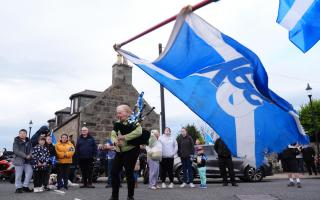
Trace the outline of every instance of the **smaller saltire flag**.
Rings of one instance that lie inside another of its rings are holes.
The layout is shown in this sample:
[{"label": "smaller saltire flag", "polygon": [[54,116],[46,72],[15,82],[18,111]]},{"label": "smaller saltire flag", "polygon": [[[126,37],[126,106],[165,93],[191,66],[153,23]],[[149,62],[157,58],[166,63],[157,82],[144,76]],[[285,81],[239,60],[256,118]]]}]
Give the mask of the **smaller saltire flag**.
[{"label": "smaller saltire flag", "polygon": [[[55,137],[53,131],[51,131],[51,136],[52,144],[55,145],[56,145],[57,142]],[[51,159],[50,160],[53,166],[54,165],[57,163],[56,158],[57,157],[53,156],[49,158]]]},{"label": "smaller saltire flag", "polygon": [[51,131],[51,135],[52,143],[55,145],[57,142],[55,137],[53,131]]},{"label": "smaller saltire flag", "polygon": [[210,134],[206,132],[205,135],[205,144],[213,144],[214,142]]},{"label": "smaller saltire flag", "polygon": [[315,45],[320,39],[320,0],[280,0],[280,3],[278,12],[277,23],[288,29],[289,33],[289,38],[292,43],[298,47],[301,51],[305,53]]}]

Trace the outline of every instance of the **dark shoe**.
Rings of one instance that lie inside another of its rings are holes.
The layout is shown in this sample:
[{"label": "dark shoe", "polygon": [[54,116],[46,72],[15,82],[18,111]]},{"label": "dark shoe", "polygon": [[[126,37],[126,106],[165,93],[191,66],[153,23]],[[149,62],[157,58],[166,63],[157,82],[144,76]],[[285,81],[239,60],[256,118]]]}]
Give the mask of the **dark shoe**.
[{"label": "dark shoe", "polygon": [[290,187],[291,187],[295,186],[294,182],[291,182],[291,180],[287,186]]},{"label": "dark shoe", "polygon": [[297,188],[302,188],[302,186],[300,182],[297,183]]},{"label": "dark shoe", "polygon": [[232,183],[232,186],[238,186],[238,184],[236,183]]},{"label": "dark shoe", "polygon": [[23,193],[23,189],[21,188],[17,188],[15,192],[16,193]]},{"label": "dark shoe", "polygon": [[127,197],[127,200],[134,200],[134,198],[132,197]]},{"label": "dark shoe", "polygon": [[87,185],[81,185],[80,188],[87,188]]},{"label": "dark shoe", "polygon": [[88,185],[87,188],[95,188],[95,186],[93,185]]},{"label": "dark shoe", "polygon": [[50,188],[46,187],[44,187],[44,191],[50,191]]},{"label": "dark shoe", "polygon": [[67,190],[68,190],[68,186],[64,186],[64,189]]},{"label": "dark shoe", "polygon": [[33,192],[33,189],[31,189],[28,187],[23,187],[23,192],[27,192],[30,193],[28,192]]},{"label": "dark shoe", "polygon": [[225,182],[224,181],[223,186],[228,186],[228,184],[229,183]]}]

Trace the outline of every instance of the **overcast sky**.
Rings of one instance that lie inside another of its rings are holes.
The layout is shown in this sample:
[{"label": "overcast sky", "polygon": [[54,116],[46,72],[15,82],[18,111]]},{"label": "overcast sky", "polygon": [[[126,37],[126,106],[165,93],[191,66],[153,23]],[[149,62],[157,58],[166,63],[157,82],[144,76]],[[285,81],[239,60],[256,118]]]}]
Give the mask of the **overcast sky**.
[{"label": "overcast sky", "polygon": [[[178,13],[183,6],[197,4],[199,0],[90,0],[27,0],[0,0],[0,90],[1,94],[0,103],[0,147],[6,147],[11,149],[13,138],[21,128],[28,128],[28,123],[31,119],[34,123],[33,132],[41,126],[47,124],[47,120],[54,117],[54,112],[70,105],[69,95],[88,89],[102,91],[111,85],[111,69],[116,60],[116,54],[112,48],[113,44],[122,42],[152,26]],[[304,55],[288,39],[288,32],[276,23],[278,0],[222,0],[195,11],[199,15],[221,31],[237,40],[252,50],[259,56],[269,75],[269,87],[292,104],[298,109],[301,105],[308,102],[305,89],[308,82],[312,85],[314,98],[319,98],[320,94],[319,66],[320,62],[320,47],[319,43]],[[165,45],[170,34],[173,23],[164,27],[123,47],[141,57],[151,60],[156,59],[158,52],[158,43]],[[190,123],[198,123],[197,117],[185,106],[167,92],[165,92],[167,124],[176,131],[183,125]],[[137,90],[145,92],[145,99],[160,112],[159,85],[138,68],[133,67],[133,83]]]}]

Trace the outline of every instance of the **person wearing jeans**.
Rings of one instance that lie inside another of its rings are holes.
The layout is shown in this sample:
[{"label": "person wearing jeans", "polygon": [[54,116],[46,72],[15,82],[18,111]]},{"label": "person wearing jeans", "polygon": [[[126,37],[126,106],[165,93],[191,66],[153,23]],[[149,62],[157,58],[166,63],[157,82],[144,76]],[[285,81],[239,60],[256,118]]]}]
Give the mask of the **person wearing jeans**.
[{"label": "person wearing jeans", "polygon": [[108,177],[107,182],[106,188],[111,187],[111,172],[114,158],[116,153],[115,148],[111,140],[112,139],[108,139],[106,142],[105,147],[104,147],[107,151],[106,155],[107,159],[107,169],[108,171],[106,173]]},{"label": "person wearing jeans", "polygon": [[[25,129],[21,129],[18,136],[14,138],[13,149],[15,156],[13,163],[15,166],[15,181],[16,193],[29,192],[30,192],[34,191],[29,188],[29,184],[32,177],[33,171],[31,164],[32,155],[32,146],[31,142],[29,138],[27,138],[27,132]],[[23,184],[21,181],[22,175],[24,171],[25,175],[25,178]]]},{"label": "person wearing jeans", "polygon": [[194,153],[194,142],[192,138],[188,134],[186,129],[182,127],[181,131],[181,135],[177,137],[178,151],[178,156],[180,157],[182,165],[183,175],[183,183],[179,186],[181,187],[185,187],[187,183],[192,188],[196,187],[193,183],[193,176],[192,161]]}]

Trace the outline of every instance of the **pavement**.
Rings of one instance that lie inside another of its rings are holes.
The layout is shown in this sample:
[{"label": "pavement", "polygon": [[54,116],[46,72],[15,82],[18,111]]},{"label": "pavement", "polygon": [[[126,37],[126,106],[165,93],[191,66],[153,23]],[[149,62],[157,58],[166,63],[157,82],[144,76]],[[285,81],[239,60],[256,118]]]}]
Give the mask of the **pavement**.
[{"label": "pavement", "polygon": [[[234,187],[230,186],[224,187],[221,183],[221,179],[209,179],[207,189],[200,189],[198,183],[196,188],[181,188],[176,184],[174,189],[164,189],[152,190],[148,189],[147,185],[140,183],[135,192],[135,199],[140,200],[210,200],[214,199],[221,200],[277,200],[319,200],[320,198],[319,189],[320,177],[304,175],[302,179],[302,188],[292,187],[287,187],[288,180],[287,179],[286,174],[278,174],[269,177],[258,183],[253,183],[239,182],[239,187]],[[0,200],[107,200],[111,194],[111,188],[105,188],[105,183],[103,176],[96,185],[95,189],[86,188],[82,189],[78,187],[71,187],[66,191],[52,191],[40,193],[32,193],[14,194],[14,185],[7,182],[0,182]],[[125,200],[127,191],[126,184],[123,184],[124,187],[120,189],[120,200]]]}]

